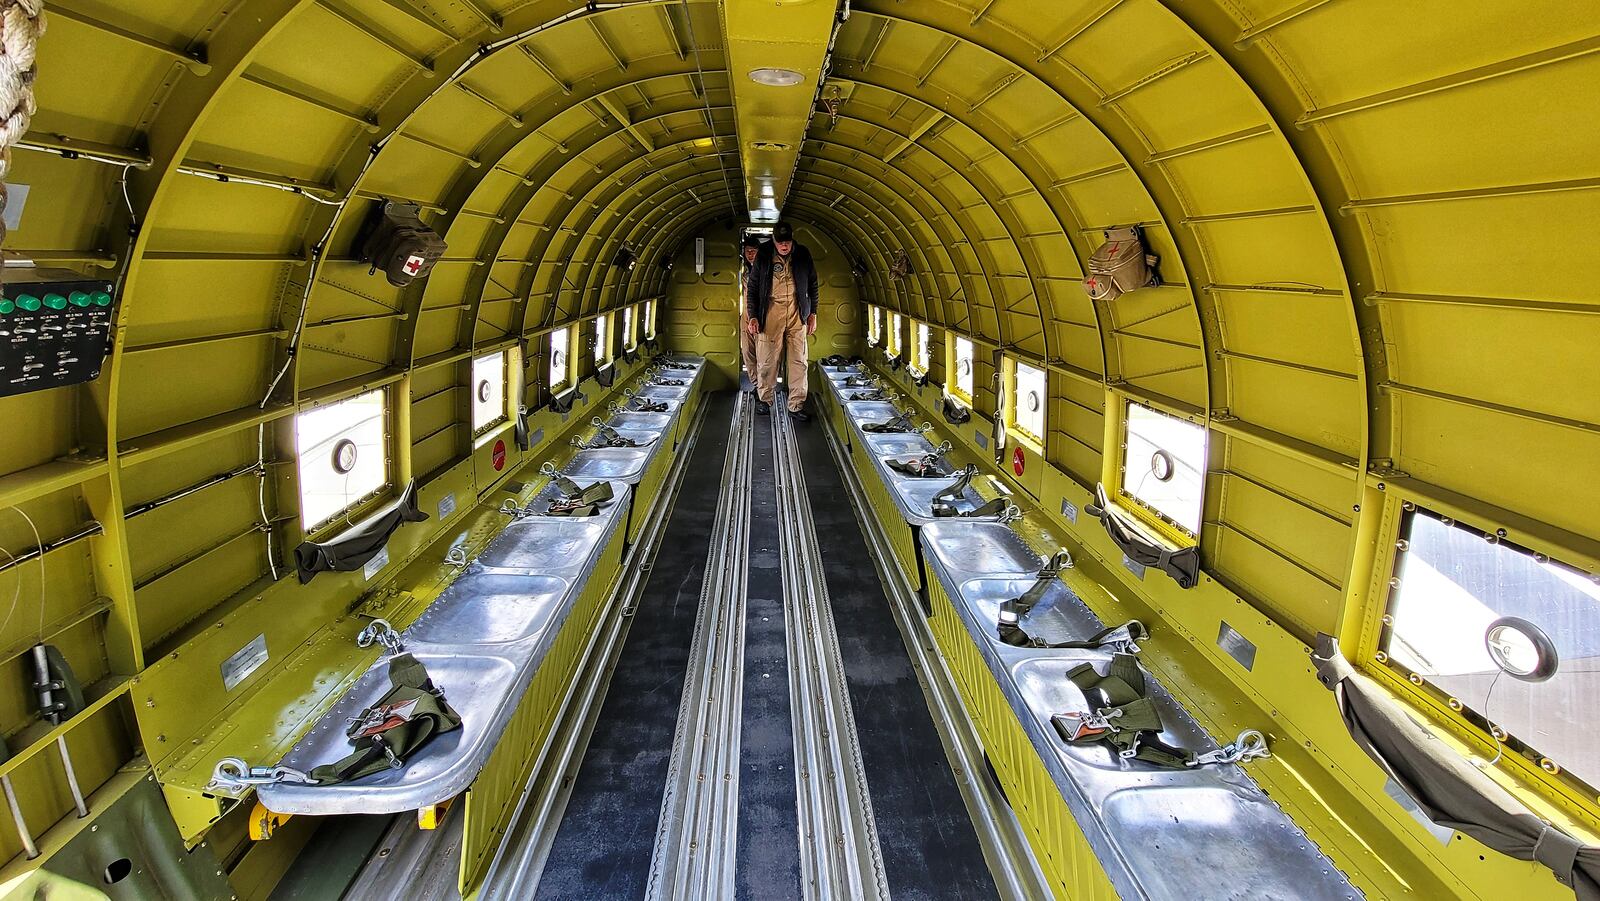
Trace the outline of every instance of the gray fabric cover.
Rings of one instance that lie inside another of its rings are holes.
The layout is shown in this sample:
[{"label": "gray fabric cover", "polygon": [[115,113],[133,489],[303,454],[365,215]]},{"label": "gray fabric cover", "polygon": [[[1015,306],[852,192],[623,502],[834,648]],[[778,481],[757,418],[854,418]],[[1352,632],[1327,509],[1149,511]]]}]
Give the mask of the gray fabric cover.
[{"label": "gray fabric cover", "polygon": [[404,523],[425,521],[430,518],[418,508],[418,482],[411,480],[393,506],[330,541],[321,543],[306,541],[294,550],[300,583],[308,583],[320,572],[349,572],[359,570],[382,551],[391,535]]},{"label": "gray fabric cover", "polygon": [[1097,517],[1112,540],[1129,559],[1143,566],[1158,569],[1176,581],[1180,588],[1191,589],[1198,584],[1200,573],[1200,552],[1198,546],[1190,546],[1175,550],[1150,540],[1135,520],[1119,511],[1109,502],[1103,485],[1096,485],[1096,504],[1086,506],[1086,512]]},{"label": "gray fabric cover", "polygon": [[1504,854],[1522,860],[1538,861],[1552,870],[1560,882],[1573,888],[1579,901],[1600,901],[1600,847],[1587,846],[1533,815],[1507,791],[1425,728],[1368,678],[1360,674],[1344,658],[1334,637],[1320,634],[1312,658],[1320,682],[1335,693],[1344,723],[1357,744],[1404,790],[1435,823],[1463,833]]}]

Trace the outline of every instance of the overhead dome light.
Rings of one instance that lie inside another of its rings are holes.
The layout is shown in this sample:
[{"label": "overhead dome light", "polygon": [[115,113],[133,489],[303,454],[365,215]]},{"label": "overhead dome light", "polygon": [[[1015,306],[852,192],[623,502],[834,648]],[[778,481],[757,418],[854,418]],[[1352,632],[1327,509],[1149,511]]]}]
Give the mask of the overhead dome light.
[{"label": "overhead dome light", "polygon": [[791,145],[785,142],[765,140],[757,140],[751,142],[751,147],[756,150],[761,151],[776,152],[789,150]]},{"label": "overhead dome light", "polygon": [[783,87],[796,85],[805,80],[802,73],[792,70],[780,68],[758,68],[747,73],[750,79],[759,84]]}]

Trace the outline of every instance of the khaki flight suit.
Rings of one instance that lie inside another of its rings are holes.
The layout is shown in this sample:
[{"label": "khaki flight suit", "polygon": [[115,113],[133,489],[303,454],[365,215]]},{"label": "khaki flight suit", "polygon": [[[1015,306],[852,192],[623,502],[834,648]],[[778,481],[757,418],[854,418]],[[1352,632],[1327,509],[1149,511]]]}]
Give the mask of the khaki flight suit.
[{"label": "khaki flight suit", "polygon": [[742,267],[740,275],[740,291],[736,314],[736,328],[739,336],[740,350],[744,371],[748,376],[752,386],[758,385],[758,361],[756,348],[757,338],[748,331],[746,306],[747,302],[747,283],[753,268],[746,262]]},{"label": "khaki flight suit", "polygon": [[765,327],[757,343],[757,362],[759,377],[759,399],[770,405],[774,399],[779,356],[787,352],[786,381],[788,389],[788,409],[792,412],[802,409],[808,395],[807,372],[808,359],[807,324],[799,318],[796,303],[796,289],[792,271],[792,259],[774,257],[772,295],[767,310]]}]

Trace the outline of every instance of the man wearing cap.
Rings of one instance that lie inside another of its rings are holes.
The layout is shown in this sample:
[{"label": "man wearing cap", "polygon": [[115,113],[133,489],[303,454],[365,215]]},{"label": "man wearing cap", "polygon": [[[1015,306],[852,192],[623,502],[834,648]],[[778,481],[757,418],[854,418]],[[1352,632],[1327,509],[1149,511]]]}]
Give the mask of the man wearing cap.
[{"label": "man wearing cap", "polygon": [[740,310],[738,315],[739,325],[740,350],[744,373],[749,380],[749,390],[753,393],[757,390],[758,380],[758,364],[756,350],[757,337],[744,326],[747,317],[748,295],[750,279],[761,245],[760,240],[753,234],[746,234],[741,242],[742,263],[739,276],[740,290]]},{"label": "man wearing cap", "polygon": [[792,226],[780,222],[774,228],[773,241],[758,252],[747,293],[747,333],[757,337],[758,413],[768,414],[775,394],[779,356],[787,354],[788,409],[792,417],[800,421],[810,419],[804,408],[807,397],[808,337],[815,333],[818,286],[816,270],[809,249],[794,241]]}]

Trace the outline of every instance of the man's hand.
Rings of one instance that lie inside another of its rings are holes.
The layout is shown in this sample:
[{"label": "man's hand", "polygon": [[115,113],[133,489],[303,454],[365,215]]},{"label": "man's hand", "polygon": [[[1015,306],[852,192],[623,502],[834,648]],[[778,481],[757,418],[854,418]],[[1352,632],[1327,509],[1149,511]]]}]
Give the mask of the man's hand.
[{"label": "man's hand", "polygon": [[750,335],[755,336],[759,336],[759,324],[757,320],[752,318],[747,321],[747,330]]},{"label": "man's hand", "polygon": [[817,330],[817,318],[815,314],[812,314],[808,319],[807,324],[808,332],[808,336],[814,336]]}]

